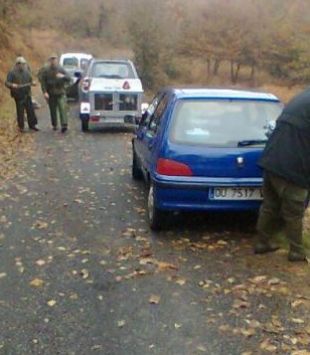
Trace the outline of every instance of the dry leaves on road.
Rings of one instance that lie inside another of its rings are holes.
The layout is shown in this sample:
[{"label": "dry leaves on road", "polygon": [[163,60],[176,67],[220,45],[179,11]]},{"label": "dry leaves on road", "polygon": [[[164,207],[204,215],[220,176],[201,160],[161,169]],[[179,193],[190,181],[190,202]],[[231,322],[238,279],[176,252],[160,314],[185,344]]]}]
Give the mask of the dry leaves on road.
[{"label": "dry leaves on road", "polygon": [[160,301],[161,297],[158,295],[151,295],[149,299],[149,303],[152,304],[156,304],[156,305],[160,303]]},{"label": "dry leaves on road", "polygon": [[42,279],[37,278],[33,279],[30,283],[30,286],[35,287],[42,287],[44,285],[44,281]]}]

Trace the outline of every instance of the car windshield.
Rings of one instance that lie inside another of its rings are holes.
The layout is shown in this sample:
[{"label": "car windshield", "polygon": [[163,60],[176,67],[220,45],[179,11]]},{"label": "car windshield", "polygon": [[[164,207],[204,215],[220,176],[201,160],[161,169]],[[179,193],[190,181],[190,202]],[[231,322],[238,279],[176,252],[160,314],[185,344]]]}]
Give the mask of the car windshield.
[{"label": "car windshield", "polygon": [[250,100],[222,100],[192,99],[190,100],[182,100],[177,103],[173,113],[171,134],[170,132],[170,138],[173,142],[187,144],[201,144],[211,146],[225,147],[247,146],[263,144],[267,141],[269,123],[276,120],[284,107],[281,103],[274,101]]},{"label": "car windshield", "polygon": [[63,66],[66,67],[78,67],[78,65],[79,63],[77,58],[75,57],[67,57],[69,58],[64,58],[63,62]]},{"label": "car windshield", "polygon": [[135,78],[134,72],[130,64],[129,63],[115,62],[98,62],[93,65],[92,70],[92,77],[108,78],[115,79],[124,79],[129,78],[127,79]]}]

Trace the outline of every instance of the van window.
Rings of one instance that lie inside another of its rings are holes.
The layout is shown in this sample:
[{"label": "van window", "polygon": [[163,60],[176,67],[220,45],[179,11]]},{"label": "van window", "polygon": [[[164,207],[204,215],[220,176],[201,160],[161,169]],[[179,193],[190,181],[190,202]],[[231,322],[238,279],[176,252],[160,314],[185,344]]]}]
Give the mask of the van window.
[{"label": "van window", "polygon": [[63,66],[66,67],[77,67],[79,66],[79,62],[77,58],[75,57],[71,57],[67,58],[64,58],[63,62]]}]

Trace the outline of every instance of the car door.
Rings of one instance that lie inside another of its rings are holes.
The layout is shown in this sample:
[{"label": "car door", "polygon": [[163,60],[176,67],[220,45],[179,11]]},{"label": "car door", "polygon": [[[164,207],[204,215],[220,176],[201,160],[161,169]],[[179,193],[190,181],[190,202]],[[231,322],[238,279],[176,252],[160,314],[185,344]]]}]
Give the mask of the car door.
[{"label": "car door", "polygon": [[151,118],[161,99],[162,95],[162,93],[158,93],[154,98],[151,103],[147,110],[144,114],[141,121],[140,122],[136,132],[136,136],[133,141],[134,147],[134,151],[141,167],[145,166],[145,160],[143,155],[144,153],[144,145],[145,135],[148,129],[149,124]]},{"label": "car door", "polygon": [[157,146],[159,142],[159,131],[161,122],[169,101],[169,97],[168,93],[164,93],[161,97],[156,108],[150,118],[150,120],[146,128],[142,144],[143,155],[144,159],[143,163],[143,167],[146,171],[150,172],[154,158],[154,154]]}]

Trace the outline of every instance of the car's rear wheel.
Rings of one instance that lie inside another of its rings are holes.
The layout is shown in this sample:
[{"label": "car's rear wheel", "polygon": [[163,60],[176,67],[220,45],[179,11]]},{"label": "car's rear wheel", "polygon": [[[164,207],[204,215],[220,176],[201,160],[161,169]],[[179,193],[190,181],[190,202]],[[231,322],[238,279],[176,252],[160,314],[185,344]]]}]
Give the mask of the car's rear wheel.
[{"label": "car's rear wheel", "polygon": [[154,193],[154,189],[152,184],[150,184],[149,192],[148,197],[148,215],[150,228],[153,230],[160,230],[165,225],[166,217],[166,216],[162,210],[158,209],[155,205]]},{"label": "car's rear wheel", "polygon": [[141,179],[143,175],[142,174],[141,168],[140,168],[138,163],[136,154],[133,149],[132,169],[132,175],[133,179],[138,180],[140,180]]},{"label": "car's rear wheel", "polygon": [[87,120],[82,120],[81,123],[81,129],[83,132],[87,132],[89,129],[89,121]]}]

